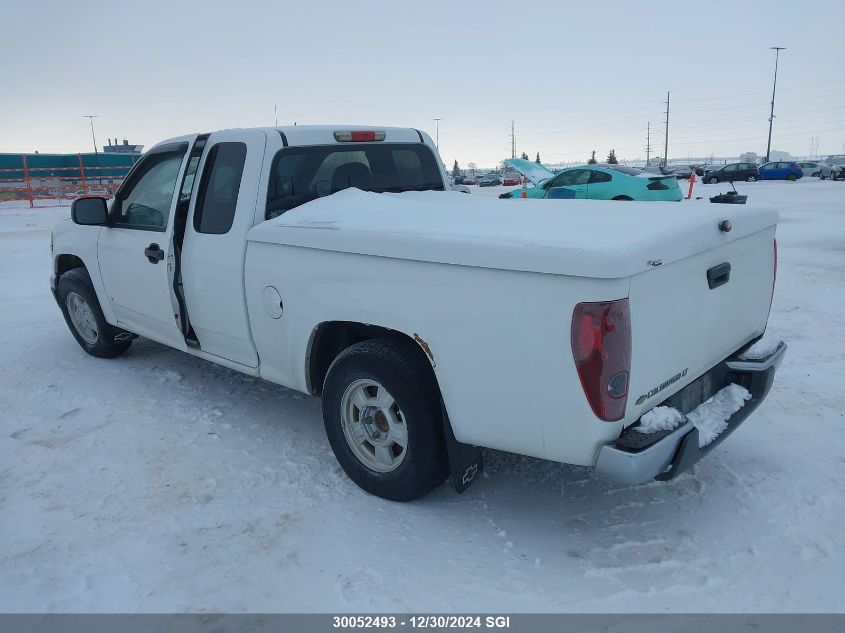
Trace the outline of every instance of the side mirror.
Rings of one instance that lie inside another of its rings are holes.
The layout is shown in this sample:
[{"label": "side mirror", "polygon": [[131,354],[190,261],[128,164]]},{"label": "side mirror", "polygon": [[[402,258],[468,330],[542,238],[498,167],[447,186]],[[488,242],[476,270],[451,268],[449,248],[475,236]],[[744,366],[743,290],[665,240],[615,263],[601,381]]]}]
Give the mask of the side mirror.
[{"label": "side mirror", "polygon": [[82,197],[73,201],[71,208],[71,217],[74,223],[81,225],[106,225],[108,218],[108,212],[106,200],[100,197]]}]

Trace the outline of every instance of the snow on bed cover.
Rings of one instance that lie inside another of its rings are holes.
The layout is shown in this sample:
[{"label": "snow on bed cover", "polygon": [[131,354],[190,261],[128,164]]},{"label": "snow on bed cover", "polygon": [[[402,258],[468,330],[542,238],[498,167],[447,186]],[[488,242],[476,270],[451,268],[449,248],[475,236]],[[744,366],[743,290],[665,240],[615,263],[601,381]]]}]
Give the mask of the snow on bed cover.
[{"label": "snow on bed cover", "polygon": [[740,358],[747,360],[758,360],[766,358],[776,351],[777,348],[780,343],[779,339],[774,337],[765,336],[741,354],[740,353]]},{"label": "snow on bed cover", "polygon": [[378,194],[351,188],[309,202],[254,227],[249,235],[249,240],[393,257],[607,278],[628,276],[647,269],[647,260],[659,256],[666,264],[776,224],[779,215],[772,208],[748,206],[730,211],[734,228],[729,238],[715,229],[725,212],[702,205],[693,212],[684,212],[678,204],[665,202],[631,202],[625,205],[612,201],[582,200],[502,200],[454,192],[433,191]]},{"label": "snow on bed cover", "polygon": [[[744,388],[735,384],[730,384],[722,389],[687,415],[687,419],[699,430],[699,447],[702,448],[708,445],[726,429],[730,417],[744,406],[745,402],[751,398],[751,394]],[[642,433],[649,433],[665,430],[672,430],[683,422],[684,416],[675,408],[663,406],[658,406],[642,416],[640,425],[634,429]]]}]

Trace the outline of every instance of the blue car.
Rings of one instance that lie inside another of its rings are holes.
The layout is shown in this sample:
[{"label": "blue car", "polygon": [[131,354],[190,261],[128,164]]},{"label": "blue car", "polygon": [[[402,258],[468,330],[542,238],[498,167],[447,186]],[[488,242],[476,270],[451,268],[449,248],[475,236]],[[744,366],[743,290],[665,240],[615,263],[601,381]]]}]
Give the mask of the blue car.
[{"label": "blue car", "polygon": [[803,171],[797,162],[788,162],[781,161],[766,163],[759,168],[760,180],[786,180],[795,181],[803,177]]}]

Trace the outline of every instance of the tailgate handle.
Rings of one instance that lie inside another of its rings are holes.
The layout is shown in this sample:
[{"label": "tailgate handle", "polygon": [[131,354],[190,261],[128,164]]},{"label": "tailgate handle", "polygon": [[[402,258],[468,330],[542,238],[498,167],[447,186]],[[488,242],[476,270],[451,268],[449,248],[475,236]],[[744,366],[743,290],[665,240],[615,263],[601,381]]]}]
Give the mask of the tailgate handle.
[{"label": "tailgate handle", "polygon": [[729,281],[730,277],[731,266],[729,262],[724,262],[707,270],[707,276],[709,288],[713,289],[725,284]]}]

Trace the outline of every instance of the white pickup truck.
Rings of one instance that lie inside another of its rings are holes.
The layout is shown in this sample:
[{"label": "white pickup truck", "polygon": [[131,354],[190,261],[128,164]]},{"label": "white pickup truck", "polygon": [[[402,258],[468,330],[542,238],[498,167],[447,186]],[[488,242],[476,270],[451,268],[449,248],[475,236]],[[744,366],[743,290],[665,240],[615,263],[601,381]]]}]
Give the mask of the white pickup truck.
[{"label": "white pickup truck", "polygon": [[[684,210],[671,205],[573,200],[507,202],[447,191],[445,170],[429,136],[411,128],[296,127],[232,130],[173,138],[154,147],[135,165],[109,205],[101,197],[74,200],[71,219],[54,228],[52,290],[74,337],[88,354],[109,358],[125,352],[139,335],[212,362],[322,398],[326,434],[339,463],[359,487],[396,501],[416,498],[439,486],[449,476],[461,492],[481,470],[481,446],[594,468],[602,475],[630,483],[673,479],[731,433],[766,396],[786,346],[781,342],[760,353],[744,353],[765,331],[774,290],[777,214],[768,209],[711,204]],[[705,442],[695,415],[733,384],[744,395]]]}]

